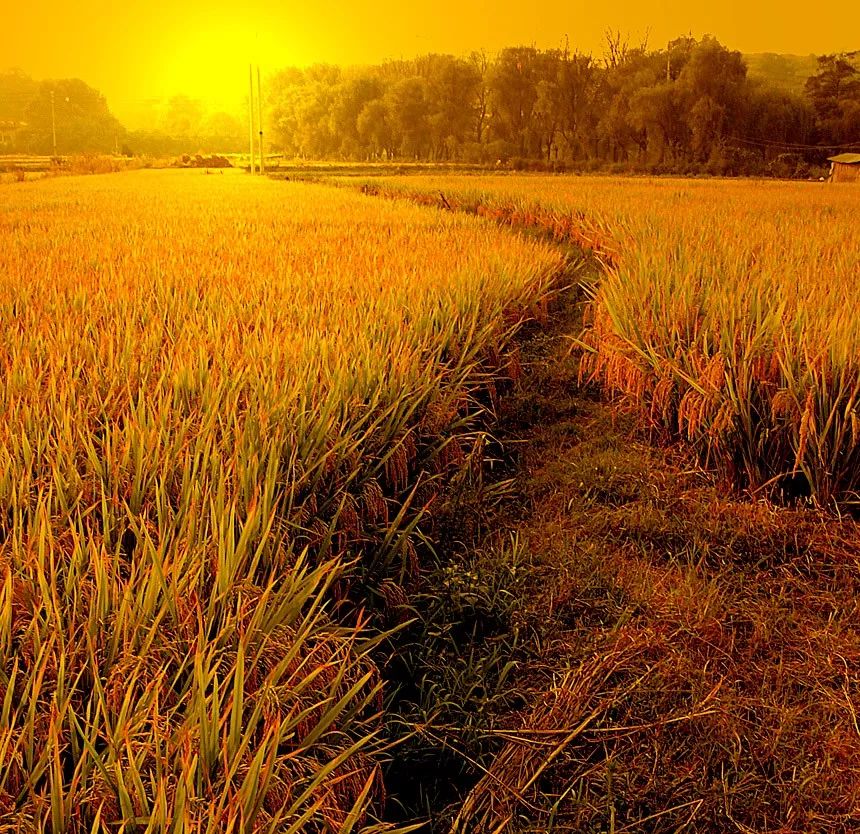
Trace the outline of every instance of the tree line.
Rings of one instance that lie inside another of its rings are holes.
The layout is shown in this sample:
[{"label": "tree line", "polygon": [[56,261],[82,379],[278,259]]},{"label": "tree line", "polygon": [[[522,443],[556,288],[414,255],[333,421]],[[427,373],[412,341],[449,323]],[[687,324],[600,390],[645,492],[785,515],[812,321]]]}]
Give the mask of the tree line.
[{"label": "tree line", "polygon": [[494,59],[477,51],[466,57],[433,54],[364,68],[343,68],[327,65],[281,71],[269,81],[269,120],[277,142],[287,154],[305,158],[371,159],[448,161],[533,167],[705,172],[717,174],[769,173],[800,176],[838,147],[854,142],[860,151],[860,76],[857,53],[821,56],[801,95],[749,76],[742,54],[725,47],[712,37],[680,37],[661,50],[649,50],[646,44],[632,45],[617,33],[608,33],[605,54],[599,58],[565,48],[545,50],[529,47],[504,48]]},{"label": "tree line", "polygon": [[150,128],[131,132],[112,113],[103,94],[79,79],[35,80],[19,69],[0,73],[0,153],[53,154],[55,140],[58,155],[81,153],[117,153],[163,157],[201,151],[242,152],[247,150],[247,128],[233,115],[223,112],[209,112],[201,101],[182,95],[174,96],[152,108]]},{"label": "tree line", "polygon": [[0,74],[0,153],[22,153],[49,154],[53,152],[55,125],[59,125],[59,139],[63,145],[62,152],[113,152],[116,148],[118,141],[125,138],[126,130],[110,111],[105,97],[98,91],[79,79],[65,79],[37,82],[19,69]]},{"label": "tree line", "polygon": [[[269,77],[265,92],[267,149],[303,159],[412,160],[556,169],[805,176],[833,152],[860,149],[860,52],[820,56],[802,92],[750,75],[743,56],[710,38],[679,37],[656,51],[610,31],[600,58],[565,47],[545,50],[526,46],[506,48],[493,58],[479,51],[464,57],[434,54],[367,67],[318,66],[285,69]],[[247,127],[242,114],[208,113],[201,102],[179,95],[166,102],[148,131],[128,132],[112,114],[103,95],[78,79],[38,82],[18,70],[0,74],[0,152],[52,153],[54,119],[58,126],[58,153],[118,151],[159,156],[199,151],[236,152],[246,151]]]}]

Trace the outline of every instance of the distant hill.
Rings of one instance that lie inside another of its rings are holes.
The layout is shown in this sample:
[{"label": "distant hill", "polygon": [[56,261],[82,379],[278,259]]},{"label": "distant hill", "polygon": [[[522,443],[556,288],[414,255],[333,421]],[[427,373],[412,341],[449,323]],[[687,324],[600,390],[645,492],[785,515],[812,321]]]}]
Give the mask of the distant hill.
[{"label": "distant hill", "polygon": [[748,76],[755,78],[760,78],[781,89],[796,93],[803,93],[806,80],[817,71],[817,56],[811,54],[805,56],[786,54],[764,53],[756,53],[743,55],[748,67]]}]

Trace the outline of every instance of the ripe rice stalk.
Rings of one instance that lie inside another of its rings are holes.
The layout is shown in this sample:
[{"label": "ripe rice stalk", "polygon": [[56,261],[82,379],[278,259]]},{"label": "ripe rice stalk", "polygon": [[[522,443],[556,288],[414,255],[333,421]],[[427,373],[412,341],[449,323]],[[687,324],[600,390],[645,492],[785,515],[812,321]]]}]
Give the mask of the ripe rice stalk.
[{"label": "ripe rice stalk", "polygon": [[510,238],[472,217],[432,217],[420,209],[320,188],[180,172],[145,172],[45,181],[0,191],[0,414],[0,755],[0,827],[66,832],[149,831],[380,831],[385,798],[380,765],[389,754],[381,732],[382,687],[367,615],[344,601],[370,581],[404,584],[416,568],[422,524],[430,507],[414,500],[441,449],[457,436],[471,438],[478,409],[471,394],[486,383],[482,362],[489,349],[502,351],[536,299],[551,293],[563,259],[543,244]]},{"label": "ripe rice stalk", "polygon": [[602,266],[602,279],[594,289],[578,343],[584,350],[582,373],[637,407],[647,422],[657,422],[669,435],[683,435],[709,464],[730,473],[737,487],[758,489],[801,476],[812,498],[820,503],[855,501],[860,488],[860,469],[855,412],[860,320],[857,316],[860,233],[854,220],[860,200],[856,189],[831,189],[808,183],[534,177],[483,177],[476,189],[474,177],[448,176],[411,180],[374,178],[374,190],[410,199],[433,189],[477,208],[480,215],[510,224],[529,224],[591,252]]}]

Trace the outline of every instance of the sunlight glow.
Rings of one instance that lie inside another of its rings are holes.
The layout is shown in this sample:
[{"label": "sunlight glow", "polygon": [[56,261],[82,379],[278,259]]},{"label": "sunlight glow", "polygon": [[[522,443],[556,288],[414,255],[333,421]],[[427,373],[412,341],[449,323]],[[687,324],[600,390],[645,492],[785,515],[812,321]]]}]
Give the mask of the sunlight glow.
[{"label": "sunlight glow", "polygon": [[142,101],[180,94],[205,99],[208,106],[242,111],[248,61],[260,64],[264,74],[284,67],[326,63],[345,65],[372,64],[434,52],[462,55],[478,49],[493,54],[505,46],[526,45],[553,49],[568,40],[572,49],[601,55],[607,28],[626,32],[633,43],[646,39],[655,48],[682,34],[712,34],[729,47],[743,52],[820,53],[856,49],[856,28],[844,24],[857,16],[851,0],[834,0],[810,22],[809,13],[792,3],[770,0],[750,4],[732,0],[717,4],[697,4],[676,0],[619,0],[609,6],[596,6],[583,0],[548,0],[535,12],[511,0],[440,0],[430,9],[413,8],[396,0],[357,3],[340,0],[312,4],[278,0],[255,0],[244,7],[218,0],[177,4],[168,0],[152,0],[143,6],[111,4],[105,0],[85,0],[75,5],[53,0],[35,0],[26,4],[6,4],[0,35],[0,71],[17,66],[36,78],[80,77],[106,94],[112,109],[121,118],[140,108]]}]

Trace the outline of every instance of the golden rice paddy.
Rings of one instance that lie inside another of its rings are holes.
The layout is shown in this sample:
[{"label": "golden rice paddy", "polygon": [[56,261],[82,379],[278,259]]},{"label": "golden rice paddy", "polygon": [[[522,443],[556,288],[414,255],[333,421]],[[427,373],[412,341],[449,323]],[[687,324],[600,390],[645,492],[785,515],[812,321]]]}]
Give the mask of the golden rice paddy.
[{"label": "golden rice paddy", "polygon": [[860,274],[860,190],[854,187],[815,183],[614,179],[534,176],[448,177],[372,180],[372,188],[434,204],[441,190],[451,204],[510,225],[540,227],[558,239],[593,251],[603,271],[593,293],[582,338],[584,375],[634,403],[650,426],[690,442],[706,462],[724,473],[735,485],[760,493],[784,490],[808,493],[821,503],[855,504],[860,490]]},{"label": "golden rice paddy", "polygon": [[0,666],[0,825],[23,831],[372,831],[381,803],[380,681],[358,605],[334,617],[337,603],[370,586],[396,605],[415,558],[414,540],[444,481],[467,469],[480,440],[470,423],[479,407],[475,391],[505,369],[504,348],[519,322],[546,301],[562,261],[549,246],[517,239],[473,218],[435,213],[318,187],[189,172],[139,172],[14,184],[0,188]]}]

